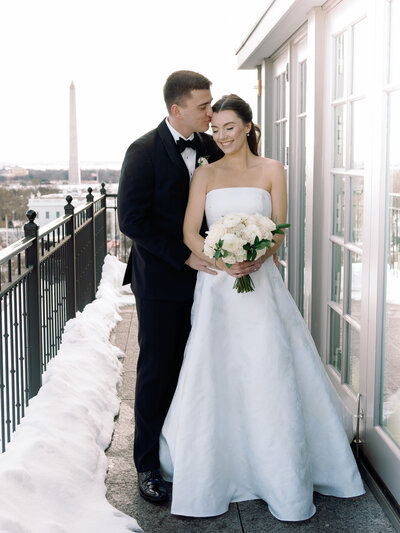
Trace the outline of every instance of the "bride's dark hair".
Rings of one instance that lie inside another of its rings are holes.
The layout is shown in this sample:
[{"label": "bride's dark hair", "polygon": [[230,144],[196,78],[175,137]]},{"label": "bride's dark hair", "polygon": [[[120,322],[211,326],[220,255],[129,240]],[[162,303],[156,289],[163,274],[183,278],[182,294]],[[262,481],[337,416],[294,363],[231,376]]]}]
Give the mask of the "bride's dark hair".
[{"label": "bride's dark hair", "polygon": [[248,144],[251,152],[255,155],[259,155],[258,149],[261,133],[259,126],[254,124],[252,120],[253,117],[251,108],[247,102],[246,102],[236,94],[228,94],[230,95],[225,95],[221,98],[212,106],[213,112],[217,113],[224,110],[231,110],[235,112],[245,125],[246,124],[251,123],[251,128],[247,138]]}]

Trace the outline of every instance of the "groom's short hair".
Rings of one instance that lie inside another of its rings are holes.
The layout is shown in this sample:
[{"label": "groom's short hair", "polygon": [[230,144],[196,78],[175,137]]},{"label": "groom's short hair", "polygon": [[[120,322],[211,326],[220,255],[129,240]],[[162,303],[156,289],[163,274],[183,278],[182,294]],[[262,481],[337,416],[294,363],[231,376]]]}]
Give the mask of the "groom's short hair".
[{"label": "groom's short hair", "polygon": [[172,73],[167,79],[163,91],[166,105],[169,113],[173,104],[184,105],[186,99],[190,97],[193,90],[209,90],[212,82],[199,73],[187,70],[182,70]]}]

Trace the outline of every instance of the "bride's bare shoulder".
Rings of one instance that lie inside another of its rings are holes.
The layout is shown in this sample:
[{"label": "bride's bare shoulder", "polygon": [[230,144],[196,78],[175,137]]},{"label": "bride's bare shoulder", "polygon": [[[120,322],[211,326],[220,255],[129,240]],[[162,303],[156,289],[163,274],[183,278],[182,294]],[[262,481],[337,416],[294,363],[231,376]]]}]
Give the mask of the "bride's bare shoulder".
[{"label": "bride's bare shoulder", "polygon": [[272,181],[281,179],[285,174],[284,168],[281,162],[277,160],[269,158],[261,157],[261,164],[264,175],[268,176],[268,178]]},{"label": "bride's bare shoulder", "polygon": [[265,157],[260,157],[261,163],[264,169],[271,171],[280,171],[283,167],[281,162],[277,160]]},{"label": "bride's bare shoulder", "polygon": [[196,187],[196,189],[201,189],[207,192],[209,188],[209,185],[212,180],[215,173],[214,164],[212,163],[210,164],[204,164],[197,167],[193,175],[191,182],[191,188]]}]

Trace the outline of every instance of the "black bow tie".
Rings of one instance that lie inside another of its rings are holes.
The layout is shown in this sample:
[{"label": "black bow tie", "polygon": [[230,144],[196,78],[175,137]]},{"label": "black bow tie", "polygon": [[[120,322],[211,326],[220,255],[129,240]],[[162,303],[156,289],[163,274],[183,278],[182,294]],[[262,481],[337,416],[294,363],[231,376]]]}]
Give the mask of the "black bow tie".
[{"label": "black bow tie", "polygon": [[177,141],[177,146],[181,154],[186,148],[191,148],[195,150],[197,150],[200,146],[199,140],[198,139],[196,134],[192,140],[186,140],[180,137]]}]

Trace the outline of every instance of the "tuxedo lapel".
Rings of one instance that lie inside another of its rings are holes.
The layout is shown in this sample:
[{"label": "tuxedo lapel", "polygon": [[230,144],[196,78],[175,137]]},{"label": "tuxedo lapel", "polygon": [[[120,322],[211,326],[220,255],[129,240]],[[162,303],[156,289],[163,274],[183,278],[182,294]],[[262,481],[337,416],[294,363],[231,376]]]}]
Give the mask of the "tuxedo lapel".
[{"label": "tuxedo lapel", "polygon": [[180,153],[179,152],[175,142],[164,120],[158,125],[157,131],[170,158],[173,163],[182,170],[184,170],[188,175],[188,171]]}]

